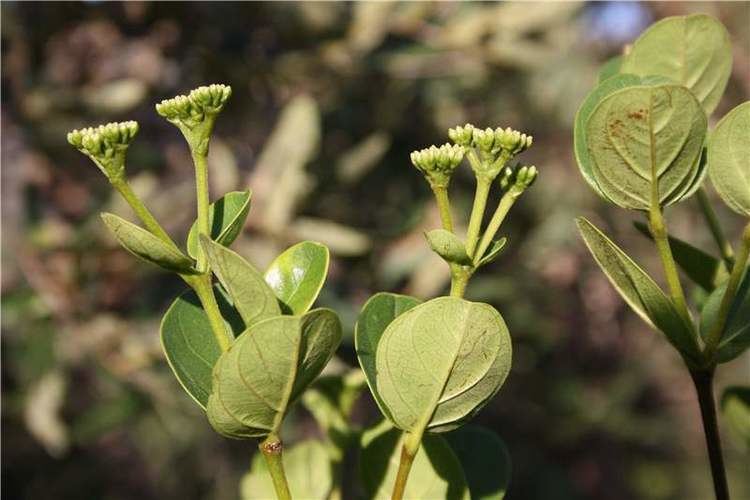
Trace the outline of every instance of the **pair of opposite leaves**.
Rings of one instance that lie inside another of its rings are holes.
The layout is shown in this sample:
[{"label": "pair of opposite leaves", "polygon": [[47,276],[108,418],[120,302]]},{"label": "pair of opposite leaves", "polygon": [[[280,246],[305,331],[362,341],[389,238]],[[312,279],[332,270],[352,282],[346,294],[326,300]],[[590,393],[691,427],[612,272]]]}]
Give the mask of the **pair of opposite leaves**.
[{"label": "pair of opposite leaves", "polygon": [[[232,243],[236,234],[224,237],[239,211],[243,220],[248,210],[240,203],[216,203],[228,210],[212,210],[212,240],[205,238],[200,243],[210,265],[222,285],[215,286],[215,295],[225,322],[226,333],[234,340],[229,350],[223,355],[212,332],[208,318],[194,292],[186,292],[175,300],[164,316],[161,327],[162,344],[169,363],[180,383],[192,398],[206,410],[210,421],[217,431],[230,437],[260,436],[277,429],[288,407],[320,372],[333,355],[341,340],[341,326],[335,313],[324,308],[307,312],[319,293],[327,274],[329,256],[327,248],[317,243],[306,241],[291,247],[278,256],[263,276],[241,256],[223,246]],[[198,240],[194,226],[188,238],[188,251],[192,256],[198,253]]]},{"label": "pair of opposite leaves", "polygon": [[718,192],[731,208],[745,215],[750,215],[750,172],[748,168],[750,121],[750,106],[745,102],[722,120],[708,143],[709,162],[705,162],[704,151],[708,115],[714,110],[726,86],[731,70],[731,47],[726,29],[714,19],[704,14],[667,18],[653,25],[636,40],[628,54],[605,66],[599,85],[590,93],[578,111],[575,122],[575,154],[582,174],[595,191],[607,200],[625,208],[648,210],[655,193],[661,206],[672,204],[691,195],[702,183],[708,163],[709,174]]}]

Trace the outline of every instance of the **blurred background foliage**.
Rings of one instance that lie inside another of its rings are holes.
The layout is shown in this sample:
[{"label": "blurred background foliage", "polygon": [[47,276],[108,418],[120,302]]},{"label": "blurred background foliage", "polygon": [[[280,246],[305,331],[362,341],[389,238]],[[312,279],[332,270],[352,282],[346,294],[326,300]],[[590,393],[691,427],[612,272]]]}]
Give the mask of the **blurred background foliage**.
[{"label": "blurred background foliage", "polygon": [[[130,151],[128,169],[137,190],[174,236],[184,237],[194,215],[193,172],[183,138],[154,112],[153,103],[205,83],[230,83],[235,93],[218,123],[210,159],[212,196],[248,186],[255,192],[248,224],[235,247],[261,268],[286,245],[303,238],[321,240],[333,249],[332,271],[319,303],[340,311],[347,332],[339,362],[356,367],[351,334],[358,310],[369,295],[385,289],[427,297],[446,291],[448,268],[430,253],[421,232],[439,225],[429,189],[407,160],[410,151],[447,140],[446,128],[469,121],[480,126],[510,126],[534,135],[534,146],[523,158],[541,170],[539,181],[515,208],[503,231],[510,238],[507,253],[472,280],[468,298],[492,302],[503,314],[514,338],[514,365],[506,386],[476,420],[503,436],[514,460],[510,499],[671,499],[702,500],[712,497],[704,444],[693,389],[673,350],[626,308],[586,252],[573,226],[575,214],[591,216],[661,278],[653,249],[631,228],[635,213],[627,215],[599,201],[581,180],[572,156],[572,123],[577,106],[594,83],[597,67],[653,21],[668,15],[702,11],[718,17],[732,33],[735,73],[713,121],[750,95],[750,3],[649,3],[16,3],[2,2],[2,476],[5,498],[226,499],[238,497],[239,479],[250,463],[254,445],[217,438],[177,383],[163,359],[157,334],[159,317],[183,284],[121,251],[99,223],[99,210],[130,214],[89,161],[65,143],[68,129],[117,120],[138,119],[142,129]],[[726,431],[725,452],[735,499],[750,499],[747,439]],[[666,214],[673,232],[709,250],[714,248],[691,199]],[[321,434],[310,415],[299,404],[286,433],[289,442]],[[467,213],[473,192],[472,175],[465,168],[452,185],[456,213]],[[718,388],[749,381],[750,363],[747,354],[719,372]],[[354,404],[354,418],[364,426],[377,421],[378,411],[366,393]],[[733,238],[742,221],[716,204]]]}]

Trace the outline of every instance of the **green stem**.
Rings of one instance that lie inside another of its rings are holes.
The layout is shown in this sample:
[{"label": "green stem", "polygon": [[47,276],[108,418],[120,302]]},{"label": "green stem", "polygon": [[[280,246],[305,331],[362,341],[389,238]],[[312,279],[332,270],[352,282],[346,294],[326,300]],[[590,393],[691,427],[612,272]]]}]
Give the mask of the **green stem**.
[{"label": "green stem", "polygon": [[671,298],[678,311],[689,326],[693,324],[679,277],[677,267],[669,243],[667,230],[660,206],[656,205],[651,208],[649,215],[649,228],[658,250],[663,266],[670,292]]},{"label": "green stem", "polygon": [[469,280],[473,273],[473,269],[467,267],[455,265],[451,269],[451,285],[450,296],[459,298],[463,297]]},{"label": "green stem", "polygon": [[422,432],[404,433],[404,438],[401,453],[399,466],[391,499],[394,500],[402,500],[405,491],[406,485],[412,464],[421,444]]},{"label": "green stem", "polygon": [[292,500],[283,466],[282,455],[283,445],[279,437],[272,433],[258,446],[266,461],[268,469],[272,479],[278,500]]},{"label": "green stem", "polygon": [[222,351],[227,351],[231,344],[231,340],[228,334],[226,327],[213,291],[210,272],[205,274],[189,276],[183,276],[183,279],[192,287],[199,299],[203,308],[207,315],[215,338]]},{"label": "green stem", "polygon": [[125,178],[111,180],[111,184],[131,207],[137,216],[143,223],[147,230],[169,245],[181,252],[169,235],[163,228],[140,199],[134,192]]},{"label": "green stem", "polygon": [[750,253],[750,221],[744,228],[740,246],[738,250],[734,264],[731,268],[731,273],[727,282],[726,289],[722,297],[718,313],[716,317],[716,321],[708,335],[704,352],[706,360],[711,360],[717,349],[719,344],[738,288],[744,275]]},{"label": "green stem", "polygon": [[[195,167],[197,210],[197,222],[198,234],[210,237],[209,204],[210,206],[209,196],[208,179],[207,154],[203,154],[199,152],[192,150],[192,156]],[[200,245],[197,254],[197,266],[198,270],[205,271],[207,267],[206,262],[206,257]]]},{"label": "green stem", "polygon": [[518,197],[508,192],[501,199],[496,210],[493,215],[488,226],[483,235],[477,250],[473,258],[474,265],[476,265],[485,253],[492,242],[507,214],[517,198]]},{"label": "green stem", "polygon": [[690,371],[695,386],[701,413],[714,487],[716,500],[726,500],[730,499],[718,428],[715,402],[713,392],[713,383],[714,367],[706,371]]},{"label": "green stem", "polygon": [[734,260],[734,255],[732,247],[730,243],[725,236],[719,221],[707,195],[705,189],[701,187],[697,192],[697,198],[702,212],[727,268],[731,270]]},{"label": "green stem", "polygon": [[453,232],[453,225],[447,186],[431,186],[433,192],[439,209],[443,229]]},{"label": "green stem", "polygon": [[467,233],[466,249],[469,257],[473,257],[478,241],[479,235],[491,184],[491,181],[478,175],[475,195]]}]

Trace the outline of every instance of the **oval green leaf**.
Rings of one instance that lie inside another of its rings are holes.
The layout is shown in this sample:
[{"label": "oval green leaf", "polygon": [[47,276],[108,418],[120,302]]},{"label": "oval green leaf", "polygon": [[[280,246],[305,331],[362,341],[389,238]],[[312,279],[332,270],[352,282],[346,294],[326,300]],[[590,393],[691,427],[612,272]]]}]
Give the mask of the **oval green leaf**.
[{"label": "oval green leaf", "polygon": [[289,248],[282,253],[271,263],[264,276],[266,282],[274,292],[280,302],[284,313],[289,314],[302,314],[308,311],[316,299],[326,279],[329,263],[329,252],[327,246],[311,241],[304,241]]},{"label": "oval green leaf", "polygon": [[501,500],[505,497],[511,478],[512,467],[510,454],[505,444],[496,433],[484,428],[473,425],[467,425],[449,433],[445,433],[445,437],[462,465],[465,474],[472,500]]},{"label": "oval green leaf", "polygon": [[137,257],[167,270],[178,273],[187,274],[194,274],[193,260],[179,251],[176,247],[169,245],[148,231],[113,214],[105,212],[101,214],[102,220],[118,241],[124,248]]},{"label": "oval green leaf", "polygon": [[[416,455],[406,484],[404,498],[413,499],[427,499],[466,500],[470,498],[461,464],[449,445],[441,435],[427,435],[423,437],[422,444]],[[391,496],[398,469],[401,450],[400,441],[401,433],[386,421],[363,433],[360,461],[360,474],[367,499],[388,500]]]},{"label": "oval green leaf", "polygon": [[588,248],[599,266],[628,305],[647,323],[665,334],[670,343],[691,363],[696,364],[700,362],[700,351],[691,325],[686,324],[670,300],[650,276],[601,231],[585,218],[580,217],[576,220],[580,232]]},{"label": "oval green leaf", "polygon": [[340,321],[334,312],[326,309],[317,309],[300,316],[276,316],[257,323],[247,329],[217,361],[213,372],[212,391],[208,401],[207,412],[209,422],[218,433],[231,438],[261,437],[271,432],[277,432],[289,407],[319,374],[331,358],[340,343],[342,334]]},{"label": "oval green leaf", "polygon": [[594,191],[606,200],[610,201],[598,186],[593,174],[593,160],[590,155],[586,138],[586,124],[597,105],[608,96],[621,89],[641,84],[641,79],[634,75],[620,74],[608,79],[593,89],[582,103],[576,115],[574,123],[574,152],[579,169],[584,178]]},{"label": "oval green leaf", "polygon": [[705,114],[693,95],[683,87],[667,85],[629,87],[610,94],[595,107],[586,125],[586,141],[590,155],[593,180],[607,199],[624,208],[648,210],[655,194],[660,205],[665,206],[678,201],[693,191],[696,183],[702,181],[701,153],[707,125]]},{"label": "oval green leaf", "polygon": [[441,297],[417,306],[396,318],[386,329],[378,345],[375,362],[377,390],[390,420],[400,429],[416,433],[428,430],[438,432],[453,429],[472,417],[495,395],[509,373],[512,358],[510,335],[500,314],[491,306],[454,297]]},{"label": "oval green leaf", "polygon": [[[333,485],[332,468],[328,458],[325,446],[317,440],[306,440],[284,450],[282,460],[292,498],[310,500],[326,500]],[[276,498],[276,492],[265,460],[261,453],[257,453],[253,458],[250,471],[243,477],[240,488],[242,500],[267,500]]]},{"label": "oval green leaf", "polygon": [[699,14],[693,15],[668,17],[654,24],[642,34],[633,44],[620,69],[621,73],[630,73],[642,76],[651,75],[662,75],[688,88],[700,102],[707,115],[711,114],[719,102],[726,86],[731,73],[732,55],[730,39],[726,29],[718,20],[706,15]]},{"label": "oval green leaf", "polygon": [[220,244],[202,236],[200,240],[212,271],[217,277],[232,299],[233,303],[244,321],[245,325],[249,327],[262,320],[280,315],[281,311],[275,295],[265,281],[263,277],[254,267],[238,254]]},{"label": "oval green leaf", "polygon": [[462,265],[469,265],[473,262],[466,252],[465,246],[456,235],[451,232],[444,229],[437,229],[426,232],[425,236],[431,249],[447,262]]},{"label": "oval green leaf", "polygon": [[[224,246],[229,246],[241,232],[250,209],[251,197],[251,191],[243,191],[229,192],[209,205],[209,215],[211,239]],[[186,244],[188,253],[192,258],[197,258],[199,246],[197,222],[194,222],[189,231]]]},{"label": "oval green leaf", "polygon": [[745,216],[750,217],[750,100],[736,107],[723,117],[710,137],[708,145],[708,170],[710,179],[716,190],[727,205],[733,210]]},{"label": "oval green leaf", "polygon": [[[162,347],[170,367],[183,388],[201,407],[205,409],[211,389],[211,377],[213,368],[222,351],[214,335],[208,318],[196,294],[191,290],[179,296],[170,306],[163,317],[160,328],[160,335]],[[241,319],[223,291],[217,286],[214,293],[226,323],[227,332],[232,332],[232,339],[244,329]]]},{"label": "oval green leaf", "polygon": [[382,402],[378,392],[376,371],[376,358],[378,345],[385,330],[394,319],[409,310],[419,305],[421,301],[413,297],[385,292],[381,292],[374,295],[367,301],[359,315],[355,328],[355,347],[360,365],[365,375],[372,395],[384,416],[390,419],[387,407]]},{"label": "oval green leaf", "polygon": [[[744,353],[750,346],[750,273],[746,272],[743,280],[738,288],[730,308],[716,353],[716,359],[720,362],[729,362]],[[705,303],[701,312],[700,333],[704,340],[708,337],[716,322],[721,302],[726,289],[726,282],[711,293]]]}]

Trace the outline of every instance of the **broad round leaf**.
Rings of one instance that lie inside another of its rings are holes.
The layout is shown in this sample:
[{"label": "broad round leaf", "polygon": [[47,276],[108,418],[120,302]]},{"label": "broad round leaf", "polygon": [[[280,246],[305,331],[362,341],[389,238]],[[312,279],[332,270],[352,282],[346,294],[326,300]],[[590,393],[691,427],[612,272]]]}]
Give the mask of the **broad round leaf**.
[{"label": "broad round leaf", "polygon": [[183,254],[177,249],[169,245],[148,231],[113,214],[105,212],[101,214],[102,220],[123,247],[137,257],[170,271],[186,274],[194,274],[193,260]]},{"label": "broad round leaf", "polygon": [[501,500],[505,497],[511,478],[511,457],[504,443],[497,434],[487,429],[473,425],[467,425],[449,433],[445,433],[445,437],[462,465],[470,491],[472,500]]},{"label": "broad round leaf", "polygon": [[593,172],[593,160],[590,155],[586,138],[586,124],[597,105],[608,96],[621,89],[641,84],[641,79],[635,75],[623,74],[616,74],[593,89],[582,103],[577,112],[574,123],[574,152],[579,169],[584,178],[597,194],[609,201],[594,179]]},{"label": "broad round leaf", "polygon": [[335,312],[325,309],[317,309],[300,316],[276,316],[257,323],[247,329],[217,361],[213,371],[212,392],[208,400],[207,413],[209,421],[217,432],[227,437],[236,438],[260,437],[272,432],[277,432],[289,407],[322,370],[333,355],[341,340],[341,325]]},{"label": "broad round leaf", "polygon": [[364,306],[360,314],[355,327],[355,347],[360,365],[365,374],[370,391],[382,413],[389,419],[388,409],[381,400],[378,392],[377,381],[376,357],[378,345],[383,334],[388,325],[397,317],[421,303],[418,299],[408,296],[390,293],[382,292],[371,297]]},{"label": "broad round leaf", "polygon": [[[196,294],[192,291],[187,291],[178,297],[170,306],[163,317],[160,328],[160,336],[163,350],[170,367],[183,388],[201,407],[205,409],[211,389],[211,379],[213,366],[221,354],[221,349],[214,335],[208,318]],[[214,293],[226,323],[226,331],[232,335],[232,339],[244,330],[244,324],[223,290],[216,286]]]},{"label": "broad round leaf", "polygon": [[750,217],[750,100],[738,106],[728,113],[718,124],[711,136],[708,145],[708,171],[710,179],[716,190],[727,205],[733,210],[743,215]]},{"label": "broad round leaf", "polygon": [[668,17],[654,24],[634,42],[630,51],[622,63],[620,71],[642,76],[651,75],[662,75],[688,88],[700,102],[707,115],[713,112],[720,100],[731,73],[732,57],[730,38],[726,28],[718,21],[710,16],[700,14],[694,15]]},{"label": "broad round leaf", "polygon": [[245,325],[249,327],[262,320],[280,315],[281,311],[277,298],[265,281],[262,275],[248,262],[238,254],[220,244],[201,236],[201,243],[212,271],[218,278],[224,288],[229,294],[236,308],[244,321]]},{"label": "broad round leaf", "polygon": [[620,55],[612,57],[605,62],[600,68],[598,75],[598,83],[600,84],[604,81],[620,73],[622,62],[624,57]]},{"label": "broad round leaf", "polygon": [[[718,362],[728,362],[744,353],[750,346],[750,272],[746,272],[745,276],[738,289],[732,302],[717,351],[716,355]],[[700,323],[700,334],[705,339],[709,336],[715,325],[723,296],[726,290],[726,282],[711,293],[703,306]]]},{"label": "broad round leaf", "polygon": [[[310,500],[326,500],[333,485],[332,469],[330,464],[325,446],[317,440],[308,440],[299,443],[283,451],[282,460],[292,498]],[[267,500],[276,498],[276,493],[265,459],[261,453],[257,453],[253,458],[250,471],[243,477],[240,488],[242,500]]]},{"label": "broad round leaf", "polygon": [[316,299],[326,279],[329,262],[329,252],[327,247],[319,243],[310,241],[304,241],[289,248],[279,255],[271,264],[265,274],[264,278],[279,300],[285,313],[292,314],[302,314],[308,311]]},{"label": "broad round leaf", "polygon": [[611,94],[597,105],[586,124],[586,141],[590,154],[593,180],[605,197],[623,208],[648,210],[655,194],[660,205],[665,206],[678,201],[691,192],[702,179],[701,153],[706,131],[706,116],[691,93],[683,87],[667,85],[629,87]]},{"label": "broad round leaf", "polygon": [[[209,204],[209,215],[211,239],[225,246],[229,246],[237,237],[242,230],[250,208],[251,194],[249,190],[239,192],[229,192],[213,203]],[[197,258],[199,245],[197,221],[191,227],[187,239],[187,249],[189,256]]]},{"label": "broad round leaf", "polygon": [[[461,464],[449,445],[441,435],[427,435],[423,437],[422,444],[416,455],[406,484],[404,499],[432,499],[461,500],[470,498]],[[384,421],[379,425],[363,433],[360,461],[360,472],[367,499],[388,500],[391,496],[399,465],[401,449],[401,432],[391,426],[388,422]]]},{"label": "broad round leaf", "polygon": [[447,262],[463,265],[471,265],[471,258],[467,255],[466,250],[464,245],[456,235],[449,231],[442,229],[436,229],[425,233],[425,236],[431,249]]},{"label": "broad round leaf", "polygon": [[396,318],[386,329],[377,347],[376,360],[376,378],[377,390],[391,420],[400,429],[419,433],[425,429],[437,432],[453,429],[469,419],[494,396],[508,375],[511,364],[511,344],[509,332],[500,314],[491,306],[454,297],[441,297],[417,306]]},{"label": "broad round leaf", "polygon": [[701,358],[700,351],[692,327],[684,321],[670,300],[648,274],[642,269],[623,251],[602,232],[586,219],[580,216],[576,221],[580,232],[587,246],[602,270],[625,301],[643,320],[665,334],[670,343],[691,363],[698,364]]}]

